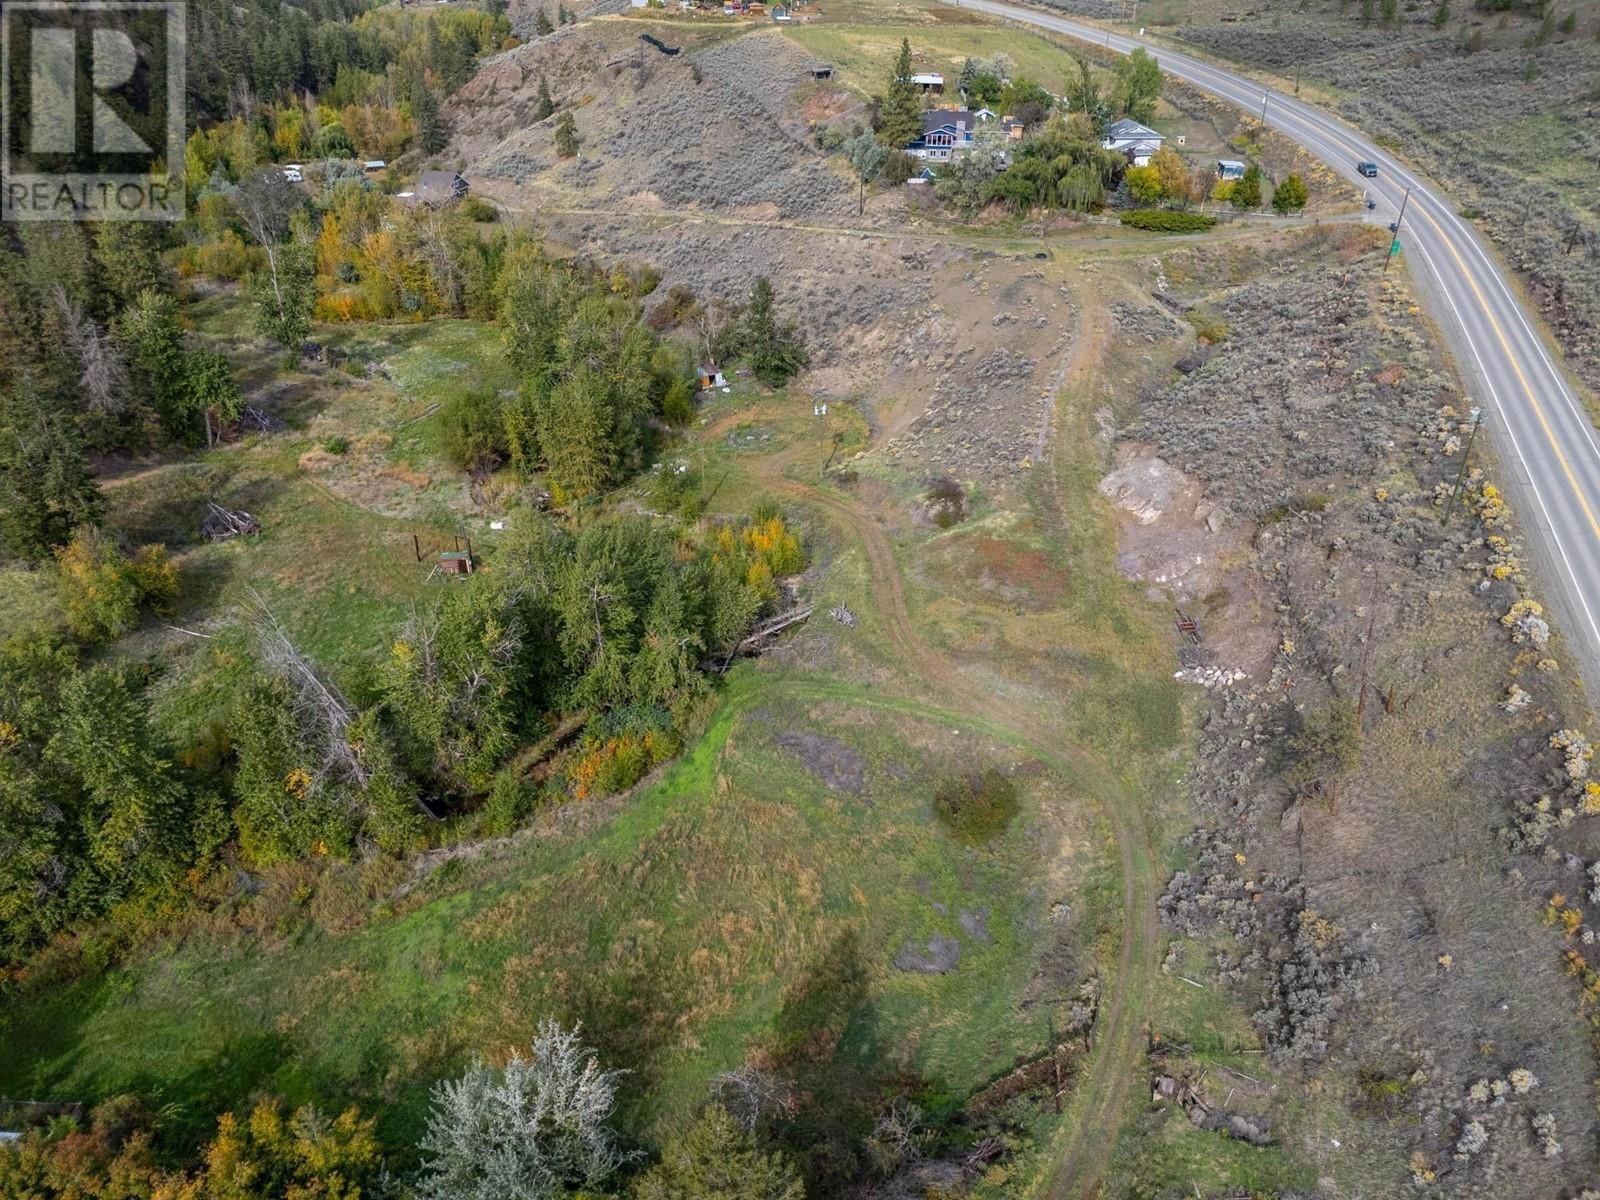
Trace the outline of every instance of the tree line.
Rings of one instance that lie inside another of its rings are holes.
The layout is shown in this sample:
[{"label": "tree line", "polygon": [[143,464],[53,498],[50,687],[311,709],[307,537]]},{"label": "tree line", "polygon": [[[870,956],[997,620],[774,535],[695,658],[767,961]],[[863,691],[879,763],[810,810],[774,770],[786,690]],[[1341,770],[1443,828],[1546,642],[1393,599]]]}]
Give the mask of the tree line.
[{"label": "tree line", "polygon": [[[268,105],[311,96],[334,108],[378,100],[414,102],[416,81],[424,80],[433,99],[449,95],[469,78],[480,55],[503,48],[511,34],[503,6],[413,9],[365,0],[306,0],[305,4],[270,0],[191,0],[187,7],[187,79],[189,117],[197,128],[240,118],[259,127],[268,137],[264,149],[270,148],[282,130],[296,120],[290,107],[273,114]],[[312,146],[322,123],[314,105],[303,105],[303,150]],[[409,114],[414,121],[421,116],[412,103]]]},{"label": "tree line", "polygon": [[770,1136],[771,1105],[750,1102],[749,1088],[721,1089],[735,1107],[713,1098],[692,1123],[667,1139],[654,1157],[627,1145],[614,1123],[618,1089],[628,1071],[604,1068],[579,1032],[546,1020],[531,1046],[496,1068],[475,1060],[461,1076],[436,1085],[426,1134],[417,1148],[384,1146],[373,1121],[353,1106],[334,1116],[309,1103],[294,1107],[271,1095],[217,1117],[215,1133],[200,1155],[175,1165],[163,1135],[163,1114],[139,1097],[124,1094],[101,1103],[81,1122],[68,1117],[30,1130],[15,1144],[0,1144],[0,1195],[45,1200],[255,1200],[287,1196],[305,1200],[549,1200],[572,1196],[637,1200],[804,1200],[806,1185],[794,1161]]}]

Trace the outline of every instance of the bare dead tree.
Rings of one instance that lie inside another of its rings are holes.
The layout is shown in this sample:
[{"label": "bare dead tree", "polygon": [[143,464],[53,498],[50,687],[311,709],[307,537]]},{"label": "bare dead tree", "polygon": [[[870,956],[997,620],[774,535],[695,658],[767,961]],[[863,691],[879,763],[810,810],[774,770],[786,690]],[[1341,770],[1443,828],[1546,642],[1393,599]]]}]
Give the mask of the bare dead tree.
[{"label": "bare dead tree", "polygon": [[80,369],[80,382],[85,402],[91,410],[119,414],[126,406],[128,394],[128,374],[120,352],[108,332],[84,312],[81,306],[67,294],[64,288],[56,286],[52,294],[69,348],[78,361]]},{"label": "bare dead tree", "polygon": [[263,667],[288,684],[296,720],[317,753],[317,778],[353,782],[365,788],[371,774],[348,735],[359,714],[333,685],[322,678],[311,662],[298,650],[262,596],[251,588],[249,606]]},{"label": "bare dead tree", "polygon": [[463,274],[451,250],[448,221],[442,210],[424,208],[418,215],[415,225],[418,249],[441,298],[451,312],[456,311],[460,305],[463,287]]},{"label": "bare dead tree", "polygon": [[229,88],[228,105],[230,117],[239,117],[247,121],[253,118],[256,108],[256,98],[251,83],[245,75],[238,75]]},{"label": "bare dead tree", "polygon": [[305,121],[305,145],[309,148],[315,140],[316,135],[320,129],[321,109],[314,94],[309,88],[301,93],[300,99]]},{"label": "bare dead tree", "polygon": [[930,1138],[930,1132],[924,1124],[924,1113],[917,1104],[898,1096],[878,1119],[866,1144],[882,1172],[887,1175],[920,1161]]},{"label": "bare dead tree", "polygon": [[722,1105],[741,1127],[749,1133],[767,1121],[787,1119],[793,1114],[796,1102],[792,1086],[783,1078],[747,1064],[718,1075],[713,1082],[712,1098]]},{"label": "bare dead tree", "polygon": [[291,216],[305,204],[305,196],[275,168],[263,168],[242,179],[234,191],[235,208],[247,230],[265,251],[271,284],[278,302],[282,304],[281,262],[284,244],[291,239]]}]

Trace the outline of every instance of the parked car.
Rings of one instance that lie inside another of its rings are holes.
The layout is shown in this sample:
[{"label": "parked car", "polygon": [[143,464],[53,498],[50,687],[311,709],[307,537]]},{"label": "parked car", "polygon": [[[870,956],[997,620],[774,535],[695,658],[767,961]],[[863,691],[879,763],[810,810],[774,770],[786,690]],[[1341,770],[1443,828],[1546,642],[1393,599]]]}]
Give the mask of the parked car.
[{"label": "parked car", "polygon": [[1357,164],[1358,173],[1365,177],[1372,178],[1376,178],[1378,174],[1378,167],[1374,162],[1368,161],[1362,161]]}]

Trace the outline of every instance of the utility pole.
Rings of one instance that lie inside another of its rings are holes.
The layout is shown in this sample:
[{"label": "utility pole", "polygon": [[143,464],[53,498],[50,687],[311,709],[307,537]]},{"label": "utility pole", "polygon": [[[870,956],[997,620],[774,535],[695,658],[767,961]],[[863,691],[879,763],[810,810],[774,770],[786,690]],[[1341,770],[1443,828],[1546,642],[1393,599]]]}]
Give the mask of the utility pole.
[{"label": "utility pole", "polygon": [[1401,207],[1394,224],[1393,235],[1390,250],[1384,261],[1382,274],[1386,274],[1391,260],[1395,257],[1399,249],[1399,237],[1405,211],[1409,201],[1410,187],[1408,187],[1404,196]]},{"label": "utility pole", "polygon": [[1295,74],[1295,94],[1297,97],[1300,93],[1300,81],[1301,65],[1297,60]]},{"label": "utility pole", "polygon": [[1482,419],[1482,409],[1474,405],[1470,411],[1472,422],[1455,486],[1445,512],[1441,518],[1441,527],[1447,525],[1461,491],[1467,471],[1471,448]]},{"label": "utility pole", "polygon": [[1261,124],[1264,130],[1266,125],[1266,121],[1269,93],[1264,92],[1260,119]]}]

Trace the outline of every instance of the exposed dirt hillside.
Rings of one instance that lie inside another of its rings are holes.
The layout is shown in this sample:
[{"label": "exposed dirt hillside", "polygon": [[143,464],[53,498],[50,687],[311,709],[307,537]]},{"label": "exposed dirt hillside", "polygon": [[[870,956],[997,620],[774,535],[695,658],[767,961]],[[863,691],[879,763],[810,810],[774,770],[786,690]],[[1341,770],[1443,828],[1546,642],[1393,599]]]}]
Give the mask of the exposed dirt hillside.
[{"label": "exposed dirt hillside", "polygon": [[[494,57],[452,100],[448,115],[457,138],[451,154],[463,160],[476,189],[520,208],[552,203],[731,210],[766,205],[785,217],[845,212],[855,198],[851,180],[824,167],[822,154],[806,141],[807,111],[838,113],[855,103],[848,94],[812,84],[808,56],[772,29],[730,38],[635,20],[597,20],[570,26]],[[577,157],[561,161],[554,149],[555,117],[535,121],[540,78],[546,82],[558,109],[573,112],[581,144]],[[669,55],[640,39],[649,35],[681,53]]]}]

